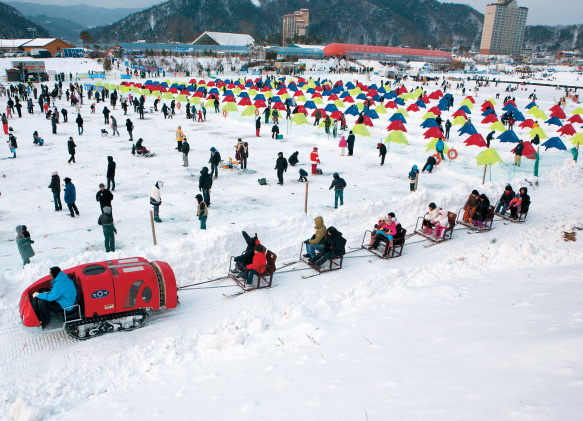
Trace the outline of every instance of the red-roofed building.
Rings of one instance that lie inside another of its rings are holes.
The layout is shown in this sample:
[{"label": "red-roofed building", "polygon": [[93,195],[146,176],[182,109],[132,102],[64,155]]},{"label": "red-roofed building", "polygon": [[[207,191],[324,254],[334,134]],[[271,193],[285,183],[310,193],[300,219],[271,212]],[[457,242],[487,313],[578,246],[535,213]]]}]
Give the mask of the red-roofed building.
[{"label": "red-roofed building", "polygon": [[340,56],[352,59],[366,59],[393,62],[402,61],[414,61],[441,64],[451,64],[453,61],[451,54],[447,52],[436,50],[413,49],[405,48],[388,47],[364,45],[333,43],[324,47],[323,51],[325,56]]}]

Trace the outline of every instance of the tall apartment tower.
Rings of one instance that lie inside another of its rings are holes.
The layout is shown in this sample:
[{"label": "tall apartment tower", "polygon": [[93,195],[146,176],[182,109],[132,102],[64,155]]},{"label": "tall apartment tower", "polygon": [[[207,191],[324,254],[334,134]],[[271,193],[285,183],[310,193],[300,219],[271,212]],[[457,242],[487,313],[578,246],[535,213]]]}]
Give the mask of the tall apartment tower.
[{"label": "tall apartment tower", "polygon": [[528,8],[518,6],[516,0],[498,0],[497,3],[489,4],[486,8],[483,30],[480,49],[480,54],[491,55],[510,55],[516,58],[520,57],[522,51],[524,35],[528,11]]},{"label": "tall apartment tower", "polygon": [[289,42],[293,42],[294,36],[308,36],[309,18],[309,9],[301,9],[298,11],[296,11],[292,14],[288,14],[284,15],[283,20],[283,41],[284,45]]}]

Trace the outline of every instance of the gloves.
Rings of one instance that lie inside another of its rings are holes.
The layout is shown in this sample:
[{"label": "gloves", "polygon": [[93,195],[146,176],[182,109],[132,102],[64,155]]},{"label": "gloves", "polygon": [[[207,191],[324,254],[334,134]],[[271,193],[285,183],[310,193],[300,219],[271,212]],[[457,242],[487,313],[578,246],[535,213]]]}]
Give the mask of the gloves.
[{"label": "gloves", "polygon": [[32,297],[35,298],[37,298],[39,294],[40,293],[36,292],[34,293],[33,293]]}]

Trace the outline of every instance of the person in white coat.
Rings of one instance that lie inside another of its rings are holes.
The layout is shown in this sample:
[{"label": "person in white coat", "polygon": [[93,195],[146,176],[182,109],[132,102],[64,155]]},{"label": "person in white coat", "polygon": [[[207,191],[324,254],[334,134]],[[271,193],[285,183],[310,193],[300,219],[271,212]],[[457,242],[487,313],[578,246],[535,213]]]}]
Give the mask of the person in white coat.
[{"label": "person in white coat", "polygon": [[161,222],[163,221],[159,218],[159,207],[162,203],[161,198],[161,189],[163,186],[163,182],[157,181],[151,190],[150,195],[150,203],[154,208],[154,222]]},{"label": "person in white coat", "polygon": [[441,209],[438,214],[437,218],[431,221],[431,222],[435,224],[435,233],[436,237],[442,237],[444,234],[447,228],[449,228],[448,214],[446,210]]},{"label": "person in white coat", "polygon": [[437,208],[436,204],[432,202],[432,203],[429,204],[429,208],[428,212],[425,216],[423,222],[422,229],[423,229],[425,233],[430,234],[432,233],[432,229],[434,225],[432,221],[436,219],[438,217],[440,208]]}]

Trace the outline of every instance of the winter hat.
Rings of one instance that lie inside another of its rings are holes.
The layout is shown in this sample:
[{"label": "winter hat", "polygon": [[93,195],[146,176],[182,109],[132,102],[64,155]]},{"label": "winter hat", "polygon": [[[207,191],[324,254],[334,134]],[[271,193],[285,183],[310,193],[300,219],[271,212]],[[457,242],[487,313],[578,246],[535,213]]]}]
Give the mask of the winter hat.
[{"label": "winter hat", "polygon": [[104,183],[100,183],[99,186],[100,187],[105,187],[105,184]]},{"label": "winter hat", "polygon": [[211,152],[215,152],[217,150],[213,147],[211,147],[210,150]]},{"label": "winter hat", "polygon": [[418,171],[418,169],[417,165],[415,165],[411,168],[415,171]]},{"label": "winter hat", "polygon": [[156,182],[156,187],[161,188],[163,187],[163,182],[159,181]]},{"label": "winter hat", "polygon": [[387,218],[386,217],[384,214],[382,214],[379,216],[379,220],[386,221]]},{"label": "winter hat", "polygon": [[202,195],[201,194],[197,194],[195,197],[197,200],[202,201],[203,199]]},{"label": "winter hat", "polygon": [[54,279],[55,278],[56,278],[61,271],[61,269],[60,268],[55,266],[50,268],[50,272]]},{"label": "winter hat", "polygon": [[436,209],[436,204],[433,202],[432,201],[429,205],[429,208],[434,209]]},{"label": "winter hat", "polygon": [[475,190],[472,191],[472,195],[478,195],[479,194],[478,190],[473,189]]},{"label": "winter hat", "polygon": [[316,147],[314,147],[313,150],[316,151],[319,149]]},{"label": "winter hat", "polygon": [[334,173],[333,176],[334,180],[335,179],[339,178],[339,174],[338,173]]},{"label": "winter hat", "polygon": [[511,185],[507,185],[505,188],[506,191],[512,191],[512,189]]},{"label": "winter hat", "polygon": [[65,183],[67,183],[71,182],[71,179],[68,177],[67,176],[64,180]]},{"label": "winter hat", "polygon": [[54,171],[50,174],[53,176],[57,176],[58,174],[58,172],[56,171]]},{"label": "winter hat", "polygon": [[382,143],[377,143],[377,148],[380,148],[381,144]]},{"label": "winter hat", "polygon": [[283,152],[278,152],[278,156],[283,156]]}]

